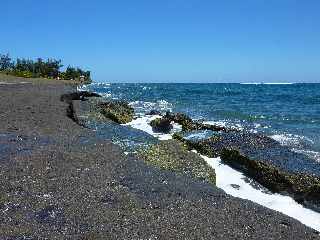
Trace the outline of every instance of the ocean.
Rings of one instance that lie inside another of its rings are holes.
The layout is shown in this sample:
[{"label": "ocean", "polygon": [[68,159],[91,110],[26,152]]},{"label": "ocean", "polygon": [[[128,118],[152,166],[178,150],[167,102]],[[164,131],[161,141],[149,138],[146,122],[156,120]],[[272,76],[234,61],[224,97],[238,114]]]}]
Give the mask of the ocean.
[{"label": "ocean", "polygon": [[[172,135],[154,133],[148,123],[157,116],[145,115],[152,110],[157,110],[163,113],[167,111],[185,113],[194,119],[247,131],[264,134],[289,147],[294,151],[304,154],[320,164],[320,84],[262,84],[256,83],[252,84],[220,83],[126,83],[95,83],[88,85],[84,85],[79,89],[96,92],[108,99],[116,99],[128,101],[135,110],[136,118],[128,125],[146,132],[161,140],[170,139]],[[253,187],[252,181],[237,171],[221,163],[219,158],[210,158],[203,156],[209,165],[215,168],[217,176],[217,185],[231,195],[253,201],[267,207],[284,213],[319,231],[320,231],[320,214],[304,207],[295,202],[292,198],[278,194],[273,194],[262,188]],[[180,131],[179,125],[175,125],[173,132]]]}]

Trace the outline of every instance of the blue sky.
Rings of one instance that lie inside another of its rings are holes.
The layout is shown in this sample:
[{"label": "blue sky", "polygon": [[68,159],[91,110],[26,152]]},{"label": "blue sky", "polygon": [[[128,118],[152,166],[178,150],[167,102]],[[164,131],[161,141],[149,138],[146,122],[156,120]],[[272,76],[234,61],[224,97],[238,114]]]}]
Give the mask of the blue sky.
[{"label": "blue sky", "polygon": [[90,69],[96,81],[120,81],[125,82],[140,81],[162,81],[166,82],[179,81],[210,82],[294,82],[303,81],[320,82],[320,0],[197,0],[118,0],[114,1],[100,0],[57,0],[53,1],[27,0],[1,0],[1,18],[0,52],[4,53],[8,52],[14,57],[53,57],[62,59],[66,63]]}]

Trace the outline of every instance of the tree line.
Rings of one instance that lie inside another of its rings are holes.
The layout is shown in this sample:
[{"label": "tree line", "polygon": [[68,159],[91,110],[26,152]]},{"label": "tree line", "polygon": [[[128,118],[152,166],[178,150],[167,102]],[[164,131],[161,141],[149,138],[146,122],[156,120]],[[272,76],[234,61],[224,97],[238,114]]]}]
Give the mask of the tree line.
[{"label": "tree line", "polygon": [[91,82],[90,71],[85,71],[78,67],[72,67],[69,65],[64,71],[60,71],[63,66],[61,60],[52,59],[50,58],[45,60],[41,58],[37,58],[36,60],[22,58],[18,58],[14,60],[7,54],[0,54],[0,71],[8,74],[20,77],[33,78],[37,78],[39,77],[52,79],[77,80],[87,82]]}]

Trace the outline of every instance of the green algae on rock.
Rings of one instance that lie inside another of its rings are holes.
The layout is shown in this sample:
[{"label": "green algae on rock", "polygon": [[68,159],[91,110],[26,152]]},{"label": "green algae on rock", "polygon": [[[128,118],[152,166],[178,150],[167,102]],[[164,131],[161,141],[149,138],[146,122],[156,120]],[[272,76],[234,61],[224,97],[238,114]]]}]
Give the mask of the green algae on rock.
[{"label": "green algae on rock", "polygon": [[168,170],[179,173],[188,175],[196,179],[208,182],[215,185],[216,179],[215,171],[206,163],[204,159],[197,154],[189,151],[180,143],[174,140],[169,140],[165,141],[161,141],[159,144],[150,146],[148,149],[141,150],[138,154],[145,162],[159,167],[162,169]]},{"label": "green algae on rock", "polygon": [[304,174],[295,174],[287,172],[276,167],[258,160],[252,159],[240,153],[239,151],[231,149],[223,149],[221,153],[221,160],[231,166],[242,171],[247,175],[263,185],[272,191],[280,193],[286,192],[290,195],[298,202],[317,211],[320,211],[320,178],[316,176]]},{"label": "green algae on rock", "polygon": [[155,132],[167,133],[171,132],[170,131],[173,127],[170,120],[166,118],[156,118],[150,122],[150,124]]},{"label": "green algae on rock", "polygon": [[[98,94],[85,91],[80,92],[76,92],[64,94],[61,96],[60,100],[65,102],[69,104],[67,115],[75,121],[79,123],[79,117],[85,119],[89,117],[92,119],[104,121],[108,119],[120,124],[124,124],[132,121],[134,114],[134,110],[127,102],[123,101],[106,101]],[[78,105],[81,101],[81,107]],[[74,113],[77,109],[78,113]]]},{"label": "green algae on rock", "polygon": [[171,122],[172,122],[176,123],[182,126],[182,130],[185,132],[188,132],[196,130],[209,130],[219,132],[225,132],[238,131],[237,129],[231,128],[227,128],[219,125],[202,123],[201,121],[195,121],[190,118],[190,117],[183,113],[175,113],[167,112],[162,118],[158,118],[152,121],[150,124],[153,127],[154,131],[155,131],[167,133],[172,129]]},{"label": "green algae on rock", "polygon": [[219,153],[208,144],[212,141],[219,141],[220,137],[218,136],[213,136],[207,139],[202,140],[198,141],[193,141],[185,139],[181,133],[174,133],[172,137],[178,141],[184,144],[185,147],[189,150],[195,150],[204,155],[210,157],[215,157],[219,156]]},{"label": "green algae on rock", "polygon": [[164,118],[174,122],[181,125],[183,131],[203,130],[221,131],[225,132],[234,131],[238,131],[235,129],[227,128],[225,127],[213,124],[207,124],[197,121],[192,120],[190,117],[185,114],[181,113],[174,113],[167,112]]},{"label": "green algae on rock", "polygon": [[277,162],[272,163],[271,159],[278,160],[268,151],[276,150],[276,153],[283,157],[280,160],[284,161],[286,156],[295,157],[294,153],[265,136],[245,133],[228,136],[230,134],[218,136],[213,136],[209,138],[197,141],[194,141],[184,138],[182,133],[174,133],[173,138],[181,142],[190,150],[195,149],[200,153],[209,157],[215,157],[219,156],[223,162],[241,171],[247,176],[252,178],[273,192],[285,194],[292,196],[296,201],[313,210],[320,212],[320,177],[310,173],[302,172],[295,172],[289,169],[282,168],[276,164]]},{"label": "green algae on rock", "polygon": [[115,122],[120,124],[124,124],[129,122],[133,120],[134,114],[134,110],[127,102],[121,101],[110,101],[108,102],[104,102],[99,104],[100,110],[103,115],[107,118]]}]

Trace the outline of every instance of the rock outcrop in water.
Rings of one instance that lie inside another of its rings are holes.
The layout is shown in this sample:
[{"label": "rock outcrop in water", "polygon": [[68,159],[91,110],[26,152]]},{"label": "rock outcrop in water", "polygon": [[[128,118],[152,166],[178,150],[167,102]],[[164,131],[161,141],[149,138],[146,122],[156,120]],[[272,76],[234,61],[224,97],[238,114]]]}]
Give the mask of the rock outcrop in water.
[{"label": "rock outcrop in water", "polygon": [[[168,133],[172,128],[171,122],[173,122],[181,125],[183,131],[188,132],[188,131],[201,130],[220,131],[225,132],[238,131],[237,129],[229,128],[226,127],[213,124],[206,124],[199,121],[195,121],[193,120],[185,114],[183,113],[173,113],[167,112],[160,120],[160,118],[152,121],[150,124],[154,129],[154,131],[166,133]],[[151,115],[153,114],[148,114]]]},{"label": "rock outcrop in water", "polygon": [[320,212],[320,178],[313,175],[303,174],[295,173],[297,174],[290,173],[282,170],[270,164],[267,164],[262,161],[256,160],[240,153],[240,151],[234,150],[224,149],[221,153],[221,157],[222,161],[235,168],[240,170],[260,183],[265,186],[269,189],[274,192],[283,193],[287,193],[291,195],[296,201],[308,207]]},{"label": "rock outcrop in water", "polygon": [[61,95],[60,100],[67,103],[68,104],[67,111],[67,116],[80,125],[83,125],[78,118],[78,117],[76,116],[80,114],[75,113],[75,104],[80,101],[83,102],[93,98],[101,98],[101,95],[94,93],[86,91],[79,91],[75,92],[68,93]]},{"label": "rock outcrop in water", "polygon": [[145,114],[148,115],[161,115],[161,112],[157,110],[154,109],[152,110]]},{"label": "rock outcrop in water", "polygon": [[212,157],[220,156],[222,161],[231,166],[241,171],[246,175],[254,179],[261,184],[274,192],[289,194],[298,202],[317,211],[320,211],[320,165],[302,154],[296,153],[272,139],[266,136],[246,132],[234,133],[221,133],[208,139],[192,141],[184,138],[182,134],[175,134],[174,138],[184,143],[190,149],[195,149],[200,153]]},{"label": "rock outcrop in water", "polygon": [[185,114],[181,113],[177,113],[173,114],[174,113],[167,112],[165,116],[163,118],[167,119],[181,125],[183,131],[203,130],[222,131],[227,132],[232,131],[236,131],[236,129],[230,129],[222,126],[211,124],[206,124],[196,121],[193,120]]},{"label": "rock outcrop in water", "polygon": [[[134,114],[134,110],[127,102],[123,101],[106,101],[102,99],[100,95],[95,93],[84,91],[76,92],[61,95],[60,99],[65,102],[69,104],[67,111],[67,115],[79,124],[79,120],[77,116],[90,113],[90,116],[86,116],[96,120],[102,120],[104,117],[113,121],[120,124],[124,124],[132,121]],[[82,102],[80,109],[78,106],[78,113],[75,113],[75,106],[79,105],[79,101]],[[85,101],[88,103],[83,103]],[[103,117],[101,115],[102,113]]]},{"label": "rock outcrop in water", "polygon": [[134,110],[127,102],[123,101],[111,101],[107,102],[99,103],[99,107],[101,112],[105,117],[110,119],[115,122],[120,124],[124,124],[129,122],[133,120],[134,114]]},{"label": "rock outcrop in water", "polygon": [[162,141],[158,144],[150,147],[145,150],[140,151],[139,156],[146,162],[152,165],[158,166],[163,169],[187,175],[199,180],[208,182],[215,185],[216,181],[216,177],[215,172],[198,154],[188,151],[182,144],[175,140],[169,140],[165,141]]},{"label": "rock outcrop in water", "polygon": [[[108,139],[122,147],[126,152],[133,152],[140,147],[158,143],[158,140],[154,137],[143,131],[124,125],[118,123],[129,121],[132,118],[133,110],[127,103],[115,101],[109,102],[102,98],[93,96],[84,98],[78,97],[78,93],[67,94],[60,98],[68,103],[67,115],[77,123],[77,124],[89,129],[94,129],[97,138]],[[102,114],[106,111],[112,112],[113,116],[106,114]],[[114,118],[118,118],[117,120],[113,121]],[[86,96],[90,96],[90,94],[86,94]],[[125,121],[122,119],[128,119]]]},{"label": "rock outcrop in water", "polygon": [[150,122],[150,126],[151,125],[154,132],[169,133],[173,127],[171,123],[171,120],[167,118],[156,118]]}]

